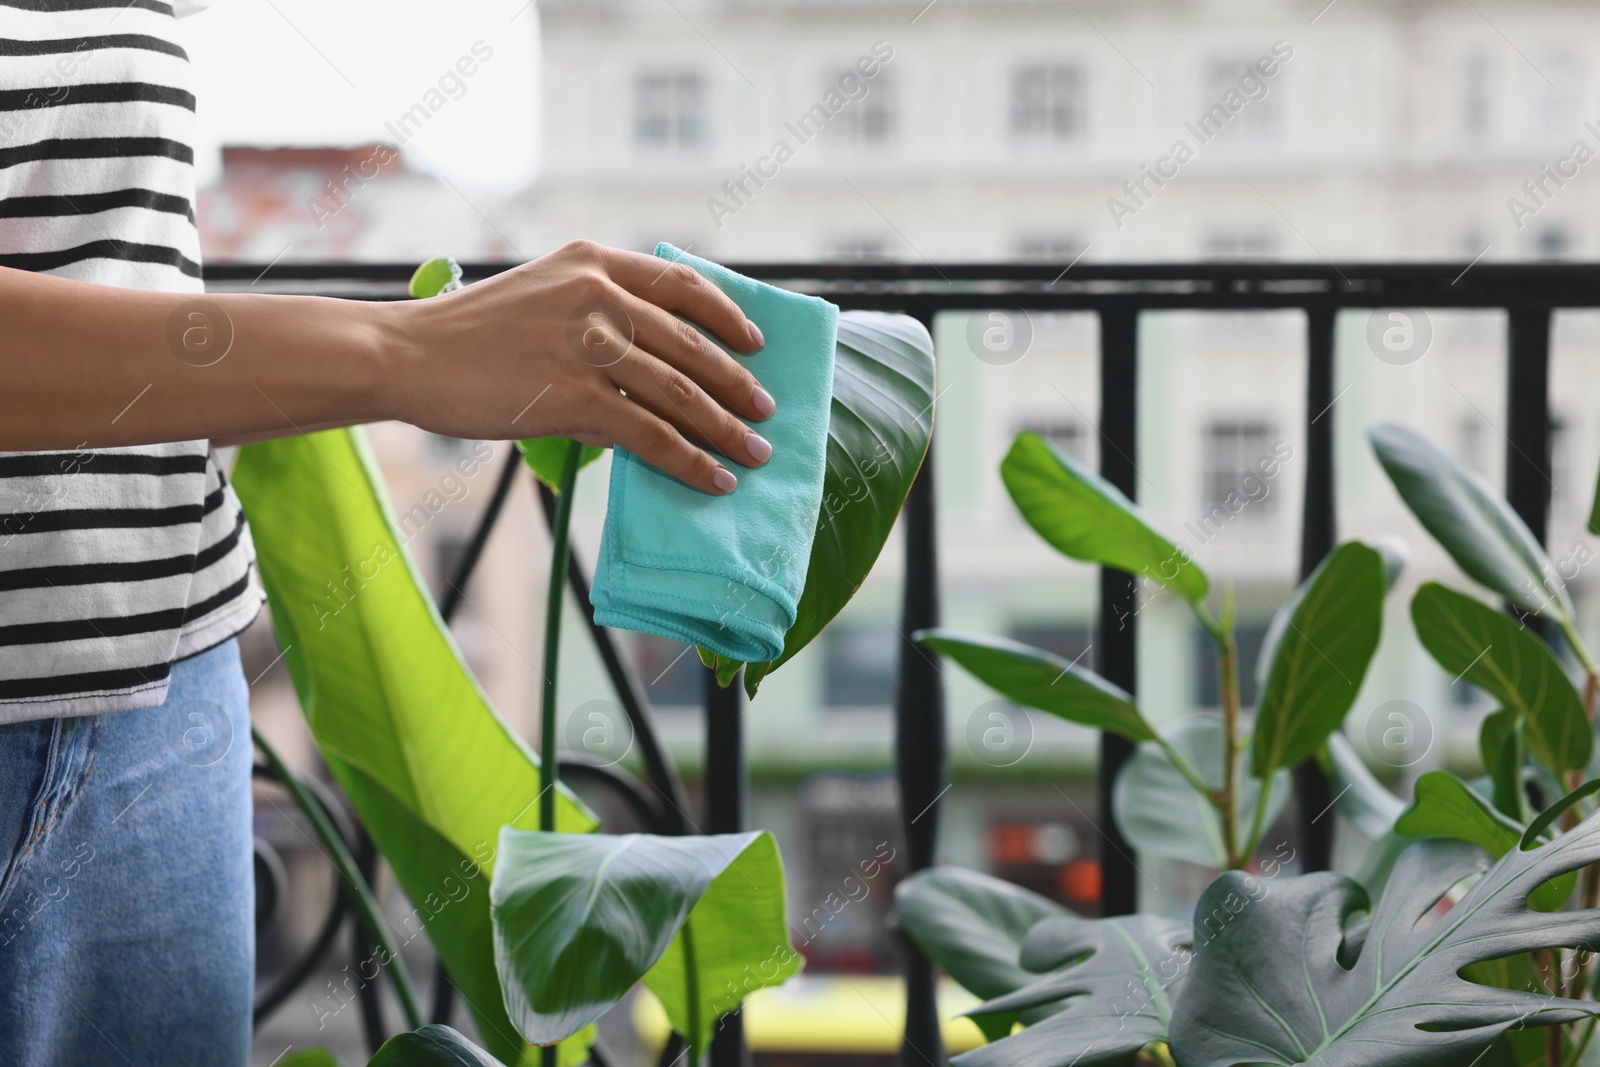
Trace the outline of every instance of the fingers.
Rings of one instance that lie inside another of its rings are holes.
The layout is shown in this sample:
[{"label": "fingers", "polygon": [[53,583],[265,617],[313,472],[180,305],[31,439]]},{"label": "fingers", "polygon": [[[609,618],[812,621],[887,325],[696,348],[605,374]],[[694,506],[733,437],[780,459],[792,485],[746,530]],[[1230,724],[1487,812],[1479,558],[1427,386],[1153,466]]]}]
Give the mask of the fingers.
[{"label": "fingers", "polygon": [[737,487],[737,478],[714,458],[685,438],[674,426],[641,405],[614,393],[614,399],[606,400],[607,409],[603,416],[613,432],[615,443],[690,487],[715,495],[725,495]]},{"label": "fingers", "polygon": [[635,341],[641,348],[687,376],[724,407],[745,419],[759,421],[770,416],[776,407],[773,399],[744,365],[713,343],[689,322],[646,302],[624,296],[635,331]]},{"label": "fingers", "polygon": [[729,459],[746,466],[758,466],[771,456],[771,445],[717,402],[683,371],[641,350],[607,371],[611,381],[627,392],[628,397],[674,427],[685,436],[703,442]]},{"label": "fingers", "polygon": [[707,328],[734,350],[748,352],[759,348],[764,342],[759,330],[728,296],[687,265],[670,263],[660,258],[603,247],[599,253],[603,264],[613,280],[637,297],[669,312],[675,312]]}]

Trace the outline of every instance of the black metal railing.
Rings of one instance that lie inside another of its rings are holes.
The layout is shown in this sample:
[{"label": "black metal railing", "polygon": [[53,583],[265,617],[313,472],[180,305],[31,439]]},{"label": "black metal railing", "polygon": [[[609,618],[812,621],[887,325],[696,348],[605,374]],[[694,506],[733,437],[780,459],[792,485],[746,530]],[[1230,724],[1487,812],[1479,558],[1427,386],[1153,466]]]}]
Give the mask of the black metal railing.
[{"label": "black metal railing", "polygon": [[[1301,310],[1306,320],[1305,486],[1300,554],[1300,576],[1308,575],[1337,541],[1333,419],[1320,417],[1335,403],[1334,332],[1339,310],[1370,308],[1503,309],[1508,312],[1506,492],[1511,504],[1541,541],[1545,536],[1549,496],[1549,340],[1553,309],[1600,306],[1600,266],[1568,264],[1326,263],[1102,264],[953,264],[883,265],[788,263],[732,264],[734,270],[780,285],[825,296],[842,307],[906,312],[930,327],[942,311],[997,309],[1092,312],[1100,322],[1100,469],[1128,498],[1137,499],[1139,316],[1147,310]],[[934,863],[940,801],[948,785],[943,686],[931,654],[904,640],[900,648],[895,695],[895,756],[909,873]],[[378,299],[403,299],[410,265],[282,264],[213,264],[205,272],[212,291],[281,291]],[[656,827],[672,833],[695,830],[681,784],[660,752],[643,689],[602,627],[590,630],[644,750],[647,783],[611,782],[633,808],[648,804]],[[738,690],[707,686],[704,832],[724,832],[744,827],[746,777]],[[932,449],[906,503],[903,635],[937,623],[940,612]],[[1102,735],[1097,778],[1104,914],[1126,914],[1136,908],[1136,859],[1109,816],[1111,783],[1131,748],[1122,738]],[[1130,692],[1137,690],[1137,634],[1134,578],[1107,569],[1101,573],[1097,644],[1101,674]],[[935,1067],[943,1062],[932,967],[906,942],[908,1001],[903,1060],[907,1067]],[[1331,857],[1333,820],[1315,820],[1330,802],[1327,782],[1310,763],[1295,776],[1305,866],[1325,870]],[[490,504],[454,585],[463,587],[504,498],[503,487]],[[734,1067],[743,1055],[736,1025],[712,1047],[716,1067]],[[509,264],[468,264],[468,282],[508,269]],[[583,569],[575,557],[569,578],[580,600],[588,598]]]}]

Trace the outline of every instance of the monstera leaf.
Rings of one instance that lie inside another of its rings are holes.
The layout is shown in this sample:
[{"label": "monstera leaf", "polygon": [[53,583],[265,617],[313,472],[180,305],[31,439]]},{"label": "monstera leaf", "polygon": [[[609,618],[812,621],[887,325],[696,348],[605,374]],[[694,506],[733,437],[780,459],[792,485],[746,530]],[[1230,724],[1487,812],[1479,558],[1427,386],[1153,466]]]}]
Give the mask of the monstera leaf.
[{"label": "monstera leaf", "polygon": [[973,1016],[1020,1013],[1047,1005],[1058,1006],[1053,1014],[1015,1034],[952,1060],[959,1067],[1101,1067],[1121,1063],[1149,1042],[1167,1040],[1174,998],[1179,995],[1192,950],[1190,930],[1179,922],[1146,914],[1095,920],[1068,915],[1041,920],[1029,933],[1020,960],[1025,969],[1046,975],[1018,991],[983,1003],[968,1013]]},{"label": "monstera leaf", "polygon": [[[783,652],[775,661],[750,664],[744,674],[747,694],[754,697],[762,680],[804,648],[849,601],[880,555],[929,446],[934,414],[935,376],[932,338],[920,322],[905,315],[850,310],[839,315],[822,503],[796,620],[786,634]],[[715,662],[720,680],[731,679],[739,666]]]},{"label": "monstera leaf", "polygon": [[1023,517],[1047,542],[1068,557],[1151,577],[1191,602],[1203,601],[1208,589],[1208,577],[1180,548],[1152,528],[1140,510],[1119,490],[1034,432],[1019,434],[1001,465],[1001,477]]},{"label": "monstera leaf", "polygon": [[[1016,884],[963,868],[937,867],[920,872],[895,887],[901,926],[922,951],[968,991],[981,998],[991,998],[1014,992],[1037,980],[1039,975],[1020,964],[1026,935],[1040,920],[1065,916],[1067,909]],[[991,1040],[1009,1033],[1017,1016],[1009,1013],[997,1016],[980,1014],[974,1020]],[[1054,1010],[1052,1005],[1025,1016],[1024,1021],[1034,1021]]]},{"label": "monstera leaf", "polygon": [[1368,430],[1369,439],[1380,463],[1409,509],[1468,576],[1528,612],[1551,612],[1560,620],[1570,621],[1573,614],[1572,600],[1545,551],[1518,515],[1482,480],[1410,428],[1394,423],[1379,423]]},{"label": "monstera leaf", "polygon": [[1254,727],[1252,771],[1258,778],[1306,759],[1341,725],[1354,702],[1378,644],[1386,586],[1383,561],[1378,552],[1356,541],[1340,545],[1319,565],[1273,622],[1272,657]]},{"label": "monstera leaf", "polygon": [[1502,612],[1435,582],[1424,583],[1412,601],[1411,612],[1419,640],[1443,669],[1486,690],[1500,700],[1504,708],[1521,717],[1527,751],[1553,770],[1583,769],[1590,759],[1594,733],[1576,689],[1549,647]]},{"label": "monstera leaf", "polygon": [[915,633],[912,639],[958,663],[985,684],[1020,705],[1032,707],[1091,728],[1111,731],[1134,741],[1155,740],[1157,733],[1138,710],[1129,694],[1088,669],[1077,666],[1050,653],[1012,640],[933,628]]},{"label": "monstera leaf", "polygon": [[[1162,736],[1171,747],[1200,776],[1204,791],[1198,788],[1162,747],[1152,742],[1142,743],[1120,771],[1113,788],[1113,809],[1117,824],[1126,839],[1142,851],[1207,866],[1222,867],[1227,863],[1220,814],[1205,794],[1221,789],[1223,778],[1223,728],[1219,719],[1194,715],[1163,728]],[[1262,781],[1249,772],[1247,748],[1238,750],[1238,799],[1236,807],[1236,842],[1246,843],[1262,787]],[[1273,773],[1262,826],[1270,826],[1288,800],[1292,787],[1288,770],[1278,770]]]},{"label": "monstera leaf", "polygon": [[[1320,873],[1280,881],[1267,894],[1249,893],[1250,875],[1230,871],[1213,882],[1197,904],[1197,914],[1230,916],[1197,950],[1171,1022],[1172,1045],[1181,1067],[1231,1067],[1235,1064],[1316,1064],[1322,1067],[1377,1061],[1407,1067],[1458,1067],[1472,1062],[1508,1027],[1557,1025],[1600,1013],[1598,1004],[1473,983],[1459,973],[1471,965],[1544,948],[1590,946],[1600,939],[1600,909],[1548,914],[1529,910],[1527,897],[1545,883],[1600,859],[1600,815],[1592,816],[1558,840],[1529,851],[1513,849],[1493,863],[1482,849],[1460,842],[1427,840],[1402,854],[1376,906],[1359,886],[1338,874]],[[1482,875],[1456,904],[1438,915],[1451,888],[1477,873]],[[1370,909],[1371,919],[1351,921]]]},{"label": "monstera leaf", "polygon": [[[406,941],[425,930],[471,1009],[489,1051],[510,1065],[519,1062],[524,1047],[503,1007],[493,961],[488,882],[502,825],[534,826],[541,783],[537,758],[493,710],[440,618],[405,549],[374,463],[358,430],[337,430],[245,446],[236,463],[233,480],[251,523],[260,573],[269,598],[275,630],[310,729],[325,760],[416,909],[403,925]],[[558,827],[580,831],[594,828],[594,819],[563,790],[558,799]]]},{"label": "monstera leaf", "polygon": [[799,970],[801,960],[790,944],[785,920],[783,868],[772,836],[764,832],[717,836],[581,835],[519,831],[508,827],[500,836],[501,856],[493,883],[495,955],[509,1012],[528,1040],[545,1045],[578,1032],[616,1004],[641,978],[662,1002],[675,1029],[697,1050],[689,1062],[698,1063],[722,1014],[734,1010],[748,992],[780,983]]}]

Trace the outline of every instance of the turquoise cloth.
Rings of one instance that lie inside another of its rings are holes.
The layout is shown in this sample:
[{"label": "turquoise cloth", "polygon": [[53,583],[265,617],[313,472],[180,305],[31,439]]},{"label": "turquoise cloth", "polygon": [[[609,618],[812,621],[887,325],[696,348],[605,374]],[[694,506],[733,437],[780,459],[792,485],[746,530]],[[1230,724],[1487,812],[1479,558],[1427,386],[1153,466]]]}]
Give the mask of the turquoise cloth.
[{"label": "turquoise cloth", "polygon": [[821,506],[839,309],[825,300],[774,288],[661,243],[655,255],[688,264],[725,292],[761,330],[766,344],[752,356],[737,356],[775,399],[775,414],[753,426],[774,449],[768,463],[751,469],[718,456],[739,481],[734,493],[718,496],[691,489],[619,447],[614,450],[607,512],[591,598],[597,623],[684,640],[734,660],[760,663],[780,656],[803,589]]}]

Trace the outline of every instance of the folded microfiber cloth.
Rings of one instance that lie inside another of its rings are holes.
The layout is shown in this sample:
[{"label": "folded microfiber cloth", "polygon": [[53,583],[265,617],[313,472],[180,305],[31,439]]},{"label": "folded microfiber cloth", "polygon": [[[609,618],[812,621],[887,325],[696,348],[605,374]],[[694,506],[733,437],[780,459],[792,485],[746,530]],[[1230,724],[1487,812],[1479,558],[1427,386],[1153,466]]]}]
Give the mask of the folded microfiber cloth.
[{"label": "folded microfiber cloth", "polygon": [[839,309],[823,299],[776,289],[661,243],[654,252],[658,257],[688,264],[726,293],[761,330],[766,344],[752,356],[737,356],[775,399],[775,414],[754,426],[774,449],[767,463],[750,469],[722,459],[739,478],[735,492],[718,497],[690,488],[621,448],[614,449],[607,512],[591,598],[597,623],[685,640],[731,659],[759,663],[779,657],[803,590],[821,504]]}]

